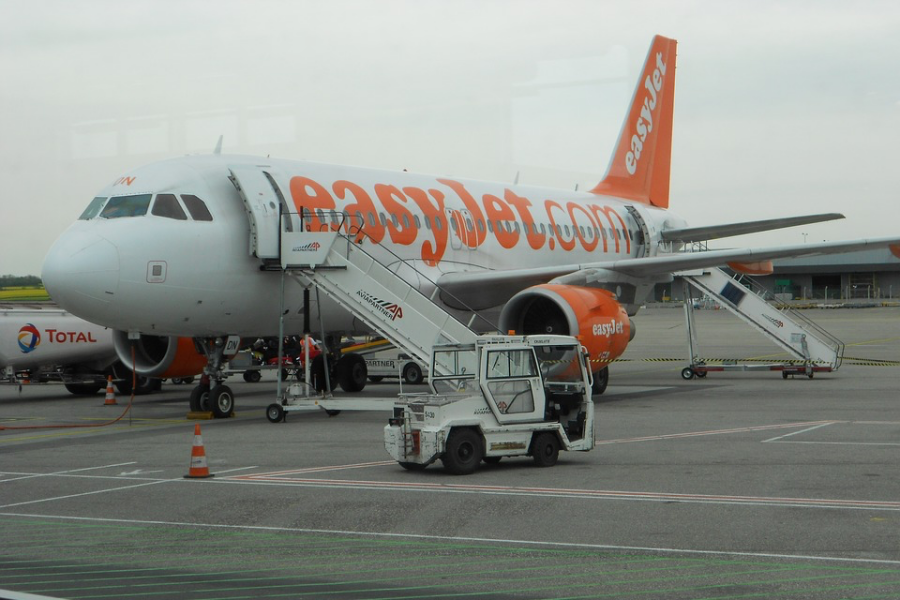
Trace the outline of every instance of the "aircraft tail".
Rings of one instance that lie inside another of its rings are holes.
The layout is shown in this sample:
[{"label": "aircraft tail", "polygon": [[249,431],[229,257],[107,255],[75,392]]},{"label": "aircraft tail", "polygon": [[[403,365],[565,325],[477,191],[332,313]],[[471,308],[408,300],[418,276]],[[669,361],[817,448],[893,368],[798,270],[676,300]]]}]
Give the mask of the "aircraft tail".
[{"label": "aircraft tail", "polygon": [[609,166],[604,178],[591,192],[599,194],[608,195],[645,203],[662,208],[668,208],[673,117],[676,52],[677,41],[656,35],[653,40]]}]

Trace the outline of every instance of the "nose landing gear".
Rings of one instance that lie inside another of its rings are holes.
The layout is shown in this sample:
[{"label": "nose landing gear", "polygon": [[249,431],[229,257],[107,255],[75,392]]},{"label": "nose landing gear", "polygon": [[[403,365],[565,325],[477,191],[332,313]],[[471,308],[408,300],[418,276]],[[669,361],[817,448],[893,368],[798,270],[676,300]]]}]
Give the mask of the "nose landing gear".
[{"label": "nose landing gear", "polygon": [[239,339],[236,335],[226,338],[195,338],[194,342],[207,357],[208,363],[198,385],[192,390],[190,398],[190,408],[192,412],[212,412],[215,418],[226,418],[234,415],[234,395],[230,387],[223,383],[226,377],[223,366],[225,357],[235,353],[239,346]]}]

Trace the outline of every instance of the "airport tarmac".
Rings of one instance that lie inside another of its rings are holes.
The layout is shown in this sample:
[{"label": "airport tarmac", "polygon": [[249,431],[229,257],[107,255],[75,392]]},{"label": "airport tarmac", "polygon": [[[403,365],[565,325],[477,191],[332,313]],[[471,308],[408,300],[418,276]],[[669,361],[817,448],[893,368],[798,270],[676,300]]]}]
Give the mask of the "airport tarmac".
[{"label": "airport tarmac", "polygon": [[[272,374],[254,385],[232,377],[237,417],[199,422],[212,479],[187,479],[196,422],[186,420],[188,386],[165,385],[163,393],[137,398],[122,420],[100,427],[48,428],[55,425],[98,425],[123,415],[128,398],[118,397],[118,406],[104,406],[104,396],[75,398],[59,386],[0,386],[0,426],[41,428],[0,430],[0,589],[64,598],[624,598],[900,598],[900,394],[900,307],[809,311],[805,313],[847,344],[845,363],[837,373],[785,379],[777,372],[728,372],[686,382],[679,374],[688,361],[682,310],[652,306],[637,314],[638,337],[611,370],[610,388],[597,402],[596,450],[562,455],[555,468],[539,469],[527,459],[506,460],[463,477],[447,475],[438,463],[421,472],[407,472],[391,461],[381,443],[388,412],[291,413],[285,423],[268,423],[263,409],[276,398]],[[707,358],[786,359],[777,347],[723,310],[697,311],[702,354]],[[369,384],[362,395],[392,397],[398,383]]]}]

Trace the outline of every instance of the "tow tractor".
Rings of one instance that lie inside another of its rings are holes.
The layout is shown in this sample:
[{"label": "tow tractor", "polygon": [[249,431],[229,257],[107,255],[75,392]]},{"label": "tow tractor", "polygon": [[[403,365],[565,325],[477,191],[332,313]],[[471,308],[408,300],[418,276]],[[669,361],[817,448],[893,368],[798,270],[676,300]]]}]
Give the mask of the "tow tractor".
[{"label": "tow tractor", "polygon": [[587,353],[575,338],[568,336],[514,336],[489,335],[477,337],[474,344],[436,346],[433,351],[431,369],[433,394],[401,394],[394,406],[393,414],[384,430],[384,441],[387,451],[403,468],[420,471],[439,459],[448,472],[461,475],[473,473],[481,462],[496,463],[504,457],[531,456],[537,466],[547,467],[555,464],[560,450],[587,451],[594,447],[593,425],[594,409],[591,399],[591,374]]}]

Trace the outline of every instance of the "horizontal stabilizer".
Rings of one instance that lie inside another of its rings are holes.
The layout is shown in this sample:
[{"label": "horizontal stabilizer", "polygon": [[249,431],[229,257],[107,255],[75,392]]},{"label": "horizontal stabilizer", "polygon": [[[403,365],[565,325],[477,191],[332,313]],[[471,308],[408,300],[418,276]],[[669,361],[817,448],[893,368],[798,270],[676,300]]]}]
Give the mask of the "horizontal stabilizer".
[{"label": "horizontal stabilizer", "polygon": [[733,236],[773,230],[845,218],[843,214],[835,213],[822,214],[764,220],[700,227],[664,230],[661,237],[665,241],[673,241],[686,243],[710,240]]}]

